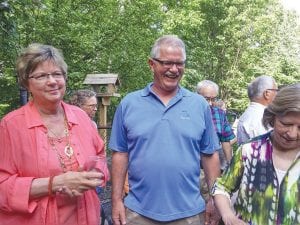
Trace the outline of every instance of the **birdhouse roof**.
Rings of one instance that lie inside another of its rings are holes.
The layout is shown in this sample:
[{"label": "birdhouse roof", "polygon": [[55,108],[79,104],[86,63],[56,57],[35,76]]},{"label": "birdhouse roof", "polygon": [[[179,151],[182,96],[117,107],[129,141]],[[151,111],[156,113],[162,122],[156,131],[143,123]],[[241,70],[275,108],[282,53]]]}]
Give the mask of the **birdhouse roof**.
[{"label": "birdhouse roof", "polygon": [[83,83],[86,84],[92,84],[90,85],[96,84],[103,85],[110,84],[119,85],[120,83],[118,76],[118,74],[87,74],[87,75]]}]

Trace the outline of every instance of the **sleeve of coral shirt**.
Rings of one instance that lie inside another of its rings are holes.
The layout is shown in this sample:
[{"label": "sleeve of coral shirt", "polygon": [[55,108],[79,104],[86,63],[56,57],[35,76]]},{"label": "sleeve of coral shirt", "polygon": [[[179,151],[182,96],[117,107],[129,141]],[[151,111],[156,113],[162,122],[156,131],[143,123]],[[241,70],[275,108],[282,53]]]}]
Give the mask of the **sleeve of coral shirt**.
[{"label": "sleeve of coral shirt", "polygon": [[103,160],[99,160],[99,161],[96,166],[102,172],[103,172],[105,179],[105,184],[110,178],[110,176],[109,171],[107,165],[106,156],[105,145],[103,141],[98,134],[96,130],[95,138],[96,136],[97,138],[97,142],[96,140],[97,146],[96,145],[97,153],[96,153],[101,159],[105,159]]},{"label": "sleeve of coral shirt", "polygon": [[[20,148],[18,148],[13,151],[13,146],[21,146],[23,143],[18,142],[19,135],[14,135],[14,130],[18,129],[19,131],[25,128],[24,124],[10,123],[9,124],[6,120],[2,120],[0,126],[0,157],[1,161],[0,166],[0,210],[7,212],[15,211],[16,212],[29,213],[33,212],[37,205],[38,204],[34,201],[29,202],[29,195],[32,181],[35,177],[19,177],[21,172],[17,170],[16,164],[22,161],[23,152],[15,152]],[[31,163],[23,161],[24,164]],[[11,131],[8,127],[13,128]],[[25,148],[29,146],[24,146]]]}]

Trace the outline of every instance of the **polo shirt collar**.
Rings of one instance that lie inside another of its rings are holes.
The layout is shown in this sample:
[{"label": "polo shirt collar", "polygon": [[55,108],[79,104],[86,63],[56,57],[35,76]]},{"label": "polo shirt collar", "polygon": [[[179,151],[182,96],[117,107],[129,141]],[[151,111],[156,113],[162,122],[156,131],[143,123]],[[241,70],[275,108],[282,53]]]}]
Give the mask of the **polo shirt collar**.
[{"label": "polo shirt collar", "polygon": [[[179,88],[176,94],[176,98],[187,97],[191,95],[191,93],[184,88],[183,89],[180,85]],[[143,90],[142,88],[141,96],[145,97],[151,95],[149,94],[154,92],[152,90],[151,87],[153,84],[153,82],[149,83]]]}]

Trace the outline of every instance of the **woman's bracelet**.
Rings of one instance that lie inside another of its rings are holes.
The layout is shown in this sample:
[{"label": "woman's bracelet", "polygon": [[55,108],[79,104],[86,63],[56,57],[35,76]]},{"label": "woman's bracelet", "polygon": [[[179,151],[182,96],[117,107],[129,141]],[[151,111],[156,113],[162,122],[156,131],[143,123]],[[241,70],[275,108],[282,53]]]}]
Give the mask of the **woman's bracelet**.
[{"label": "woman's bracelet", "polygon": [[48,184],[48,195],[49,197],[53,197],[53,193],[52,188],[53,184],[53,180],[55,176],[51,175],[53,176],[50,176]]}]

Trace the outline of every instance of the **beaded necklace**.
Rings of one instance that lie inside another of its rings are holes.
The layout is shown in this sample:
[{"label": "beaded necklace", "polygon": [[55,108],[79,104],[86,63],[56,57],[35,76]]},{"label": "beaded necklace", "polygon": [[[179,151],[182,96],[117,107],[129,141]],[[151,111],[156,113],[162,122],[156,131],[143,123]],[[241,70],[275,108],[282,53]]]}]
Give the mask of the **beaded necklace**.
[{"label": "beaded necklace", "polygon": [[[54,132],[46,126],[47,130],[47,137],[50,144],[52,148],[56,154],[58,158],[60,165],[63,170],[63,172],[65,172],[67,171],[67,167],[64,159],[57,148],[56,144],[54,139],[50,137],[49,133],[51,133],[56,137],[59,142],[61,142],[61,137],[60,137]],[[65,114],[64,117],[64,134],[66,138],[66,145],[64,148],[64,153],[71,162],[71,157],[73,156],[74,152],[74,151],[71,145],[70,144],[70,136],[66,118]]]},{"label": "beaded necklace", "polygon": [[67,167],[64,159],[60,153],[59,152],[56,146],[55,141],[54,139],[48,136],[48,140],[53,150],[56,154],[61,168],[62,168],[63,172],[66,172],[67,171]]}]

